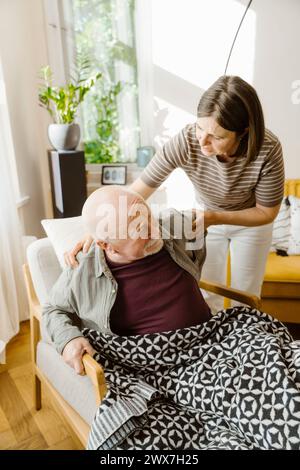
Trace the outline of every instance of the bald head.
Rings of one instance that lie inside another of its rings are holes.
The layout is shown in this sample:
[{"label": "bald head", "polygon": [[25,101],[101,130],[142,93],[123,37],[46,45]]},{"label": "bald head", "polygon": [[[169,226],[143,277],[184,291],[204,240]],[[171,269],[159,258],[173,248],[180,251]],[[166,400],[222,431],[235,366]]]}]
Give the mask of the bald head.
[{"label": "bald head", "polygon": [[84,204],[82,212],[83,219],[86,229],[93,237],[98,245],[105,251],[107,256],[113,261],[121,263],[129,263],[157,252],[162,248],[163,244],[161,237],[158,223],[152,216],[150,209],[142,197],[138,194],[128,189],[117,186],[110,186],[96,190],[91,194]]},{"label": "bald head", "polygon": [[95,240],[108,241],[128,238],[130,226],[133,221],[139,217],[147,220],[151,214],[149,207],[141,196],[128,189],[115,185],[101,188],[93,192],[86,201],[83,207],[82,213],[84,224],[88,232],[92,235]]}]

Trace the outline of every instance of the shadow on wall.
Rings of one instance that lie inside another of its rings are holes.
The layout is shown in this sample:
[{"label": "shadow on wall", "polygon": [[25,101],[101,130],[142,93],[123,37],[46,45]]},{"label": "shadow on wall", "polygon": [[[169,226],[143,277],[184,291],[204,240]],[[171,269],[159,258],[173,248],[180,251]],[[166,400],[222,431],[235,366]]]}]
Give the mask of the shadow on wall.
[{"label": "shadow on wall", "polygon": [[154,95],[163,97],[164,100],[189,114],[195,115],[198,102],[204,90],[197,86],[183,79],[156,65],[154,65]]},{"label": "shadow on wall", "polygon": [[187,123],[195,121],[197,107],[199,100],[204,90],[189,82],[177,76],[158,66],[154,66],[154,99],[155,139],[156,146],[160,147],[174,135],[174,133],[184,127]]},{"label": "shadow on wall", "polygon": [[[154,115],[156,132],[155,143],[157,148],[161,148],[170,138],[188,123],[195,121],[198,102],[204,90],[169,72],[158,66],[154,66]],[[176,169],[168,178],[164,184],[167,197],[167,207],[173,207],[179,210],[183,210],[195,205],[195,191],[192,184],[184,172],[180,169]],[[185,187],[184,194],[178,192],[178,187]]]},{"label": "shadow on wall", "polygon": [[[300,15],[300,2],[296,0],[288,0],[284,2],[271,0],[265,0],[261,2],[253,0],[247,15],[251,11],[255,13],[255,47],[252,83],[258,93],[262,103],[267,127],[278,136],[282,143],[285,157],[286,177],[300,176],[296,155],[300,153],[299,127],[300,117],[300,104],[293,103],[292,98],[293,91],[292,86],[293,82],[300,79],[299,47],[300,39],[299,21]],[[235,68],[233,73],[240,73]],[[229,65],[228,71],[230,75],[231,70]],[[239,36],[236,43],[238,47]]]},{"label": "shadow on wall", "polygon": [[155,142],[158,148],[162,147],[173,135],[169,127],[165,124],[168,118],[169,112],[169,107],[161,107],[158,99],[154,97],[153,110],[154,118],[156,127],[159,131],[159,135],[154,138]]},{"label": "shadow on wall", "polygon": [[[188,123],[195,121],[197,105],[202,94],[216,79],[224,73],[226,61],[236,32],[249,0],[238,1],[234,0],[219,1],[190,0],[188,6],[181,2],[173,2],[166,0],[160,8],[153,0],[152,5],[153,10],[152,16],[155,27],[152,38],[153,52],[153,75],[154,95],[156,102],[155,132],[155,142],[159,145],[177,132]],[[241,47],[241,53],[235,57],[240,72],[244,75],[252,75],[254,48],[254,42],[255,16],[253,12],[247,11],[247,25],[243,22],[243,34],[238,37]],[[162,18],[167,13],[172,6],[172,19],[167,35]]]}]

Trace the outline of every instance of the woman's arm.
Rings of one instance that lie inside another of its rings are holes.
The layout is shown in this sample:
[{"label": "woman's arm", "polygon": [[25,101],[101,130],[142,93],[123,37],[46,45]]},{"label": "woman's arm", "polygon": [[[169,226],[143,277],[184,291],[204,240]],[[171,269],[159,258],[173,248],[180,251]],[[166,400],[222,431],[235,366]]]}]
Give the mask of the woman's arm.
[{"label": "woman's arm", "polygon": [[130,189],[140,194],[144,199],[148,199],[155,191],[168,177],[176,168],[182,167],[189,157],[189,148],[186,137],[186,131],[185,128],[167,142],[156,152],[139,178],[136,179],[130,187]]},{"label": "woman's arm", "polygon": [[204,211],[204,223],[206,228],[210,225],[223,225],[221,224],[248,226],[249,227],[263,225],[271,223],[276,217],[278,213],[280,208],[280,204],[270,207],[263,206],[257,203],[255,207],[247,209],[236,211]]},{"label": "woman's arm", "polygon": [[129,189],[141,195],[144,199],[148,199],[155,191],[157,188],[152,187],[143,182],[143,180],[139,177],[133,182]]}]

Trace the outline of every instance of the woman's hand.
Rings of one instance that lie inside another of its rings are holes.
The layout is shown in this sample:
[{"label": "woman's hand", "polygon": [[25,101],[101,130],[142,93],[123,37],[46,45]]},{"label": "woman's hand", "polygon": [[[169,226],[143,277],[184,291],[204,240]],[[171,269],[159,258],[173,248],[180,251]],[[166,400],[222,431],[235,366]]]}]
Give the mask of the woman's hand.
[{"label": "woman's hand", "polygon": [[210,211],[206,211],[195,209],[193,209],[193,222],[192,227],[196,234],[202,233],[203,234],[204,232],[209,226],[214,224],[214,212]]},{"label": "woman's hand", "polygon": [[199,210],[201,209],[193,209],[193,224],[192,226],[193,230],[196,234],[203,233],[207,228],[210,224],[207,216],[209,213],[205,211]]},{"label": "woman's hand", "polygon": [[78,262],[76,259],[77,254],[82,250],[84,254],[88,252],[93,240],[91,236],[87,235],[84,239],[79,242],[69,251],[64,253],[64,258],[66,265],[70,267],[75,268],[78,266]]}]

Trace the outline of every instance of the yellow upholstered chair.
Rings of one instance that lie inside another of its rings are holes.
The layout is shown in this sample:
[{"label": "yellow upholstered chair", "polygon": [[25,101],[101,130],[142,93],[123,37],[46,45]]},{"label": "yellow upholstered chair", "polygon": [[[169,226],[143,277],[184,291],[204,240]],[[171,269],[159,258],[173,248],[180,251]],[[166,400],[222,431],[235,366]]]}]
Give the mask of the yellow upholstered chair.
[{"label": "yellow upholstered chair", "polygon": [[[285,257],[279,256],[273,252],[268,255],[264,280],[261,295],[261,310],[270,314],[281,321],[293,323],[300,323],[300,255],[292,255]],[[292,195],[300,198],[300,179],[288,179],[285,182],[284,196]],[[230,287],[230,255],[228,255],[227,276],[226,284]],[[224,304],[225,309],[230,307],[230,300],[225,297]]]},{"label": "yellow upholstered chair", "polygon": [[[300,255],[292,255],[285,257],[278,256],[276,253],[270,253],[268,257],[264,281],[261,294],[262,304],[262,310],[273,315],[280,320],[285,322],[300,323]],[[300,179],[290,179],[285,181],[285,196],[293,195],[300,198]]]}]

